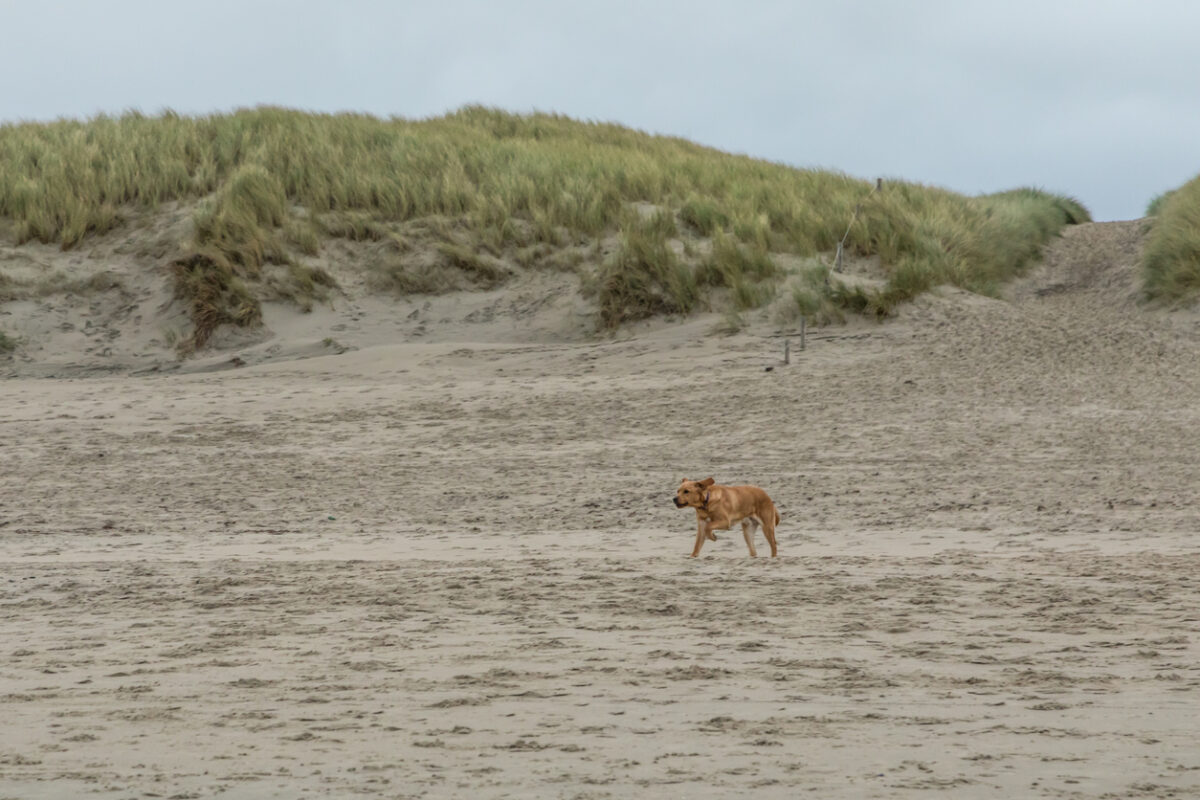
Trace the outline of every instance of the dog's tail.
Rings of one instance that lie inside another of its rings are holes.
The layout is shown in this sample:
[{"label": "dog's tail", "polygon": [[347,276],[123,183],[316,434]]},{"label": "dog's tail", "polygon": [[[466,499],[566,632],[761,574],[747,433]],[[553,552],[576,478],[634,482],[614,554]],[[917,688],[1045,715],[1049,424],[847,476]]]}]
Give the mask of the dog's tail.
[{"label": "dog's tail", "polygon": [[774,509],[774,514],[775,520],[774,524],[777,526],[779,525],[781,518],[779,513],[777,509]]}]

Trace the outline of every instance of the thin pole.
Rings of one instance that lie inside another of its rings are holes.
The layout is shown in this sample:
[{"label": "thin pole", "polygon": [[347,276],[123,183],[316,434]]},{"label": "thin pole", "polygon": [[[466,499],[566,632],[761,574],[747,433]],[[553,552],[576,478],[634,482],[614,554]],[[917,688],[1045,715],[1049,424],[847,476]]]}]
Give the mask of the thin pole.
[{"label": "thin pole", "polygon": [[[862,202],[859,202],[855,207],[846,231],[840,241],[838,242],[837,247],[834,271],[841,273],[843,266],[843,262],[844,244],[854,223],[862,208]],[[877,178],[875,187],[868,193],[868,197],[876,192],[882,192],[883,188],[882,178]],[[826,281],[828,284],[828,277]]]}]

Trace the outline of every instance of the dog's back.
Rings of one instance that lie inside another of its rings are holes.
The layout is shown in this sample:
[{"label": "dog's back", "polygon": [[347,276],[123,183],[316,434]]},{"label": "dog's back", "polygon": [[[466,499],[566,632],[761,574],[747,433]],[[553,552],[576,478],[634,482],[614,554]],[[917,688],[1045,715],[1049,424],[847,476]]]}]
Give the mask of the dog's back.
[{"label": "dog's back", "polygon": [[759,487],[751,485],[726,486],[720,485],[713,485],[710,489],[710,504],[714,505],[729,524],[734,524],[746,518],[756,518],[759,523],[770,523],[772,527],[779,523],[780,517],[769,495]]}]

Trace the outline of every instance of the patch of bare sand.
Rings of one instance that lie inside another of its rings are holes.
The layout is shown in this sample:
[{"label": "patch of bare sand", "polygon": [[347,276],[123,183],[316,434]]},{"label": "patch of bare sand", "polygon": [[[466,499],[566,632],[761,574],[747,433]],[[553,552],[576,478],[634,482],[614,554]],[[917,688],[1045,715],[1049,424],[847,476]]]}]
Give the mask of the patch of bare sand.
[{"label": "patch of bare sand", "polygon": [[[1041,287],[1079,283],[1053,254],[1011,303],[943,292],[910,306],[891,324],[817,331],[787,369],[768,327],[726,338],[708,336],[709,319],[603,342],[462,341],[408,340],[316,358],[207,374],[0,382],[0,642],[0,796],[60,797],[66,794],[254,797],[339,796],[790,796],[916,798],[942,791],[969,797],[1181,797],[1200,793],[1197,526],[1200,337],[1187,319]],[[689,561],[693,522],[669,503],[676,480],[702,473],[766,486],[782,511],[779,559],[747,560],[740,537],[725,535]],[[1095,269],[1130,271],[1119,252]]]}]

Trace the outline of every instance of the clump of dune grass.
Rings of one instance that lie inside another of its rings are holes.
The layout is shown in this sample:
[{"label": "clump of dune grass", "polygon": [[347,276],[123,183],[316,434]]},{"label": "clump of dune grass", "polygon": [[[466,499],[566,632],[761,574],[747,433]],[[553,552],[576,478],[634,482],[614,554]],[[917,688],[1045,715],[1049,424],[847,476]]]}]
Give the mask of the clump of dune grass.
[{"label": "clump of dune grass", "polygon": [[5,356],[10,354],[15,351],[17,344],[16,339],[10,336],[3,331],[0,331],[0,356]]},{"label": "clump of dune grass", "polygon": [[1168,190],[1157,195],[1150,200],[1145,211],[1145,216],[1151,217],[1156,216],[1160,213],[1164,205],[1176,190]]},{"label": "clump of dune grass", "polygon": [[711,242],[711,249],[708,257],[701,262],[698,272],[699,280],[706,285],[728,287],[735,310],[742,311],[763,306],[774,294],[774,281],[781,273],[762,243],[742,244],[733,236],[716,229]]},{"label": "clump of dune grass", "polygon": [[317,256],[320,252],[322,231],[309,220],[294,219],[288,221],[285,226],[284,239],[287,245],[305,256]]},{"label": "clump of dune grass", "polygon": [[1147,239],[1142,262],[1144,286],[1147,298],[1174,305],[1188,304],[1200,297],[1200,176],[1166,195],[1157,211],[1157,215]]},{"label": "clump of dune grass", "polygon": [[600,266],[592,290],[597,299],[601,321],[608,327],[616,327],[625,322],[659,314],[687,314],[696,307],[700,295],[695,269],[679,259],[667,239],[668,229],[658,214],[648,219],[632,219],[625,227],[617,250]]},{"label": "clump of dune grass", "polygon": [[886,317],[896,306],[935,286],[947,283],[979,294],[995,295],[1003,283],[1018,275],[1037,259],[1044,244],[1066,225],[1090,221],[1088,210],[1072,198],[1028,187],[979,197],[965,197],[945,190],[908,183],[886,182],[884,189],[864,199],[861,212],[849,231],[854,253],[861,255],[878,255],[887,277],[886,285],[878,290],[831,285],[829,298],[851,311]]},{"label": "clump of dune grass", "polygon": [[327,237],[338,238],[361,242],[366,241],[380,241],[385,239],[391,234],[387,227],[371,218],[369,214],[361,212],[345,212],[334,214],[325,214],[317,220],[317,229]]},{"label": "clump of dune grass", "polygon": [[435,294],[448,291],[454,287],[453,281],[436,262],[406,260],[385,252],[372,257],[367,264],[368,284],[373,291],[400,296],[419,294]]},{"label": "clump of dune grass", "polygon": [[468,246],[452,243],[442,243],[437,246],[438,252],[443,256],[447,263],[467,274],[472,282],[481,287],[489,288],[503,282],[510,274],[509,270],[497,259]]},{"label": "clump of dune grass", "polygon": [[260,323],[262,315],[259,300],[248,283],[262,280],[264,264],[290,265],[290,258],[278,230],[288,219],[288,203],[280,182],[262,166],[248,163],[235,170],[224,185],[201,205],[193,216],[194,234],[187,252],[172,264],[177,296],[188,303],[194,330],[184,348],[193,350],[202,347],[219,325],[228,323],[244,327]]},{"label": "clump of dune grass", "polygon": [[782,301],[776,304],[778,321],[786,325],[795,324],[802,315],[813,324],[821,325],[845,322],[847,312],[866,313],[870,302],[870,296],[863,290],[853,294],[844,281],[832,273],[830,264],[819,258],[811,257],[790,274],[781,287],[784,297]]},{"label": "clump of dune grass", "polygon": [[193,247],[195,251],[213,259],[221,259],[238,268],[248,277],[254,277],[265,263],[287,264],[288,255],[277,229],[283,226],[288,217],[288,202],[281,183],[264,166],[249,164],[238,168],[215,195],[204,202],[193,217],[195,229]]},{"label": "clump of dune grass", "polygon": [[692,196],[687,199],[680,208],[680,217],[682,221],[700,235],[709,236],[720,230],[728,228],[730,224],[730,219],[718,205],[707,198]]},{"label": "clump of dune grass", "polygon": [[186,354],[203,346],[220,325],[225,324],[247,327],[261,323],[262,315],[261,305],[233,264],[219,255],[197,251],[175,261],[172,265],[177,297],[187,303],[193,326],[191,337],[180,342],[180,351]]},{"label": "clump of dune grass", "polygon": [[[260,108],[195,118],[168,113],[0,125],[0,214],[16,242],[34,239],[68,248],[125,223],[126,211],[151,210],[168,200],[193,203],[195,235],[174,261],[179,291],[193,310],[193,347],[201,346],[217,324],[256,324],[258,295],[270,276],[318,252],[331,237],[382,247],[397,235],[452,248],[433,261],[421,260],[425,247],[375,253],[374,282],[390,291],[419,292],[454,286],[464,274],[472,285],[494,285],[508,277],[497,262],[553,264],[537,245],[560,250],[616,237],[619,252],[599,261],[591,284],[604,326],[656,313],[682,314],[706,305],[710,292],[727,289],[737,307],[753,308],[769,299],[779,278],[764,270],[772,252],[809,256],[832,252],[854,217],[845,244],[851,253],[879,256],[889,284],[868,298],[832,289],[821,301],[880,315],[929,286],[947,282],[975,291],[991,291],[1022,268],[1063,225],[1088,220],[1087,210],[1071,199],[1028,188],[977,199],[913,183],[889,182],[877,193],[871,184],[837,172],[796,168],[721,152],[673,137],[655,136],[610,123],[583,122],[552,114],[517,114],[473,106],[440,117],[418,120]],[[722,240],[723,264],[706,264],[698,240]]]},{"label": "clump of dune grass", "polygon": [[295,262],[290,262],[282,269],[268,276],[264,283],[271,299],[290,301],[302,311],[311,312],[315,302],[328,301],[331,290],[337,289],[337,283],[331,274],[323,268]]}]

